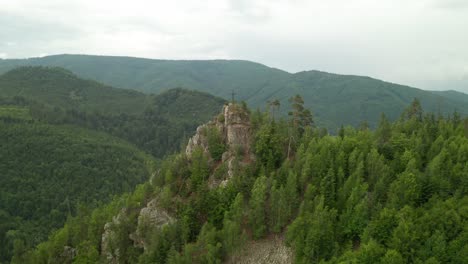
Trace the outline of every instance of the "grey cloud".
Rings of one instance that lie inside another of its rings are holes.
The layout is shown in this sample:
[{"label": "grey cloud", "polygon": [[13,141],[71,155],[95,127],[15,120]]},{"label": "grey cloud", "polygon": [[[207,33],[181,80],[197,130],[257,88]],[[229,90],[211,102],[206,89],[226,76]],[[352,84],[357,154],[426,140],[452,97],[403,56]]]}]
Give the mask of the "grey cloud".
[{"label": "grey cloud", "polygon": [[433,5],[434,6],[437,8],[445,9],[450,10],[462,11],[463,9],[467,9],[468,7],[468,1],[464,0],[434,0]]},{"label": "grey cloud", "polygon": [[229,0],[229,6],[232,13],[238,18],[247,20],[249,22],[263,22],[268,21],[271,17],[271,13],[269,7],[265,5],[260,5],[256,4],[256,1],[242,0]]},{"label": "grey cloud", "polygon": [[6,46],[15,46],[13,45],[8,45],[13,43],[36,42],[44,42],[56,39],[64,39],[77,37],[81,32],[78,28],[65,25],[58,23],[54,23],[51,21],[46,21],[39,19],[30,18],[23,16],[9,14],[4,12],[0,12],[0,24],[2,25],[2,29],[0,32],[0,39],[4,40],[3,44]]},{"label": "grey cloud", "polygon": [[171,59],[207,59],[220,58],[252,60],[292,72],[314,69],[345,74],[368,75],[389,81],[417,86],[421,88],[442,89],[452,80],[459,80],[468,73],[466,65],[468,37],[464,32],[468,23],[468,0],[419,0],[415,3],[404,0],[383,0],[377,4],[370,0],[331,0],[326,2],[315,0],[208,0],[202,3],[194,0],[154,1],[135,0],[131,2],[112,2],[85,0],[41,0],[5,0],[9,5],[0,5],[0,57],[12,58],[37,56],[41,54],[80,53],[107,55],[122,55]]}]

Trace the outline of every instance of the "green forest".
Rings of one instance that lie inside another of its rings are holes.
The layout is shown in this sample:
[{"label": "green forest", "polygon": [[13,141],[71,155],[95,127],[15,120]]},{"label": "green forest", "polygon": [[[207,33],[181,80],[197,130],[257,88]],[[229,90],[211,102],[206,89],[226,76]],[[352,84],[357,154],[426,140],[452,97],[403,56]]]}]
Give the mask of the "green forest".
[{"label": "green forest", "polygon": [[0,172],[0,239],[2,246],[0,250],[0,261],[7,259],[11,254],[15,243],[29,248],[46,239],[52,230],[63,226],[68,216],[75,215],[80,205],[96,206],[110,201],[113,195],[132,191],[135,185],[148,180],[154,165],[154,159],[128,143],[108,135],[70,126],[54,126],[26,119],[13,119],[10,114],[8,118],[0,116]]},{"label": "green forest", "polygon": [[82,208],[92,209],[111,201],[113,196],[133,191],[136,185],[148,181],[159,159],[170,153],[178,152],[188,136],[193,133],[198,125],[206,121],[218,112],[224,100],[203,93],[179,89],[171,89],[159,95],[145,95],[134,91],[112,88],[95,82],[81,79],[64,69],[40,67],[21,67],[0,76],[0,185],[0,263],[8,261],[13,254],[13,248],[30,248],[47,239],[51,231],[63,226],[68,218],[81,212]]},{"label": "green forest", "polygon": [[[110,203],[101,205],[95,209],[83,206],[68,216],[64,227],[53,232],[46,241],[29,250],[21,240],[13,240],[12,263],[93,263],[100,262],[137,263],[221,263],[234,253],[242,251],[246,241],[268,239],[273,233],[284,237],[284,243],[292,250],[295,263],[432,263],[466,263],[468,254],[468,120],[456,113],[445,116],[424,112],[418,99],[414,99],[393,123],[383,113],[375,130],[371,130],[365,122],[356,128],[348,126],[341,127],[336,135],[330,135],[326,129],[315,126],[313,117],[300,96],[291,97],[288,117],[278,117],[275,112],[281,105],[273,101],[266,112],[248,110],[245,106],[236,108],[250,116],[252,138],[251,147],[256,159],[251,159],[242,151],[236,151],[234,163],[234,175],[224,187],[210,187],[210,178],[224,168],[220,162],[209,158],[202,149],[195,150],[189,159],[185,153],[168,156],[158,166],[157,172],[151,180],[138,186],[132,193],[114,197]],[[160,211],[165,211],[172,219],[159,227],[147,228],[152,225],[140,225],[138,213],[150,200],[155,200]],[[216,156],[221,146],[216,133],[208,133],[209,151]],[[105,248],[101,236],[110,221],[112,231]],[[140,235],[145,247],[138,246],[133,238],[135,233]],[[104,249],[115,253],[111,256],[103,253]]]},{"label": "green forest", "polygon": [[157,158],[161,158],[167,154],[179,151],[186,138],[193,133],[198,125],[207,121],[219,111],[225,101],[221,99],[205,93],[176,88],[168,90],[158,95],[148,95],[134,91],[109,87],[94,81],[81,79],[69,71],[62,68],[52,67],[31,67],[27,66],[14,69],[0,76],[0,105],[9,106],[18,106],[28,109],[33,119],[56,125],[68,124],[104,132],[123,139],[135,145],[141,149]]}]

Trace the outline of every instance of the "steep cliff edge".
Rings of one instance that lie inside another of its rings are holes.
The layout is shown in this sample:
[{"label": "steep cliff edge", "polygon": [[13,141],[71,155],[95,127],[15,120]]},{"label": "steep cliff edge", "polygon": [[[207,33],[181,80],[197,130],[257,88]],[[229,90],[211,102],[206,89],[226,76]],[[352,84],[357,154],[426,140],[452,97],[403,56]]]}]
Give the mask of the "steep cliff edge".
[{"label": "steep cliff edge", "polygon": [[[250,116],[248,111],[244,106],[232,103],[230,103],[224,106],[221,114],[209,122],[198,127],[196,133],[189,141],[185,152],[189,160],[194,152],[199,147],[208,158],[210,162],[215,168],[209,183],[212,188],[219,186],[225,186],[234,174],[235,166],[242,166],[251,162],[255,158],[251,150],[252,131],[251,130]],[[224,150],[220,156],[219,148]]]}]

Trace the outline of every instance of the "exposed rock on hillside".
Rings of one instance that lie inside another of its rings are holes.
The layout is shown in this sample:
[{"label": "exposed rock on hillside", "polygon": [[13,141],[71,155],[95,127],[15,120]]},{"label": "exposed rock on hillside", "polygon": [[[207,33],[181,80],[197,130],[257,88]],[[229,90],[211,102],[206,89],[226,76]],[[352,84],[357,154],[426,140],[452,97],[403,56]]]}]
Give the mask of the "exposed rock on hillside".
[{"label": "exposed rock on hillside", "polygon": [[147,206],[141,209],[138,218],[138,224],[136,232],[130,235],[130,237],[134,242],[135,246],[139,247],[143,247],[146,252],[147,249],[147,240],[148,230],[153,230],[156,228],[161,228],[166,225],[174,222],[175,220],[171,217],[167,211],[158,206],[157,199],[152,199],[147,205]]},{"label": "exposed rock on hillside", "polygon": [[101,255],[106,258],[107,263],[115,264],[119,264],[120,249],[114,244],[117,239],[117,233],[116,229],[120,224],[127,216],[126,215],[127,209],[123,208],[118,215],[113,217],[112,221],[105,224],[104,229],[101,240]]},{"label": "exposed rock on hillside", "polygon": [[[170,216],[168,212],[158,206],[158,199],[156,198],[150,201],[146,206],[140,210],[138,217],[138,224],[135,232],[127,237],[133,241],[135,246],[143,248],[147,250],[148,236],[151,231],[162,227],[175,221],[173,217]],[[107,263],[115,264],[120,263],[119,259],[120,255],[120,247],[114,242],[123,238],[118,238],[119,227],[121,224],[129,219],[128,214],[129,214],[128,210],[124,208],[115,216],[111,222],[105,224],[104,229],[104,233],[102,234],[101,245],[101,255],[105,256]]]},{"label": "exposed rock on hillside", "polygon": [[284,264],[293,263],[293,253],[291,249],[285,246],[282,238],[278,237],[272,237],[270,238],[264,239],[256,241],[251,241],[246,244],[243,249],[241,249],[236,253],[228,258],[225,263],[230,264],[264,264]]},{"label": "exposed rock on hillside", "polygon": [[229,147],[230,151],[235,151],[237,147],[242,147],[245,154],[250,153],[250,132],[250,121],[249,116],[247,111],[240,106],[235,104],[230,104],[225,106],[223,110],[224,118],[224,126],[226,138],[226,142]]},{"label": "exposed rock on hillside", "polygon": [[248,111],[243,106],[236,104],[230,103],[224,106],[221,114],[213,120],[207,123],[198,127],[195,135],[190,139],[186,148],[186,154],[189,159],[197,148],[201,148],[206,156],[210,159],[211,163],[215,162],[213,155],[213,146],[210,146],[210,141],[208,131],[216,129],[221,136],[221,140],[226,150],[221,156],[221,162],[227,166],[227,170],[222,179],[211,179],[210,183],[212,187],[219,186],[224,186],[233,175],[236,161],[241,165],[250,163],[254,157],[251,151],[251,125]]}]

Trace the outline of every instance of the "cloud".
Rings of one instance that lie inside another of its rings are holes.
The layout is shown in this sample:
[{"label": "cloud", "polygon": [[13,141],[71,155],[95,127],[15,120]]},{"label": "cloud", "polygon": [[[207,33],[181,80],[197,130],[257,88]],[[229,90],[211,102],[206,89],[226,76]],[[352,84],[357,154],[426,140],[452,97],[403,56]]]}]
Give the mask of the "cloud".
[{"label": "cloud", "polygon": [[76,53],[132,56],[169,59],[212,59],[216,58],[253,60],[292,72],[315,69],[338,73],[368,75],[390,81],[433,88],[427,82],[458,79],[468,74],[468,36],[464,33],[468,27],[467,1],[447,0],[420,0],[416,1],[394,0],[331,0],[327,1],[311,0],[207,0],[203,1],[187,0],[164,1],[160,0],[109,1],[81,0],[0,0],[0,52],[11,58],[37,56],[41,54]]},{"label": "cloud", "polygon": [[434,0],[432,4],[433,4],[434,7],[454,11],[462,11],[467,8],[468,8],[468,1],[464,0]]}]

